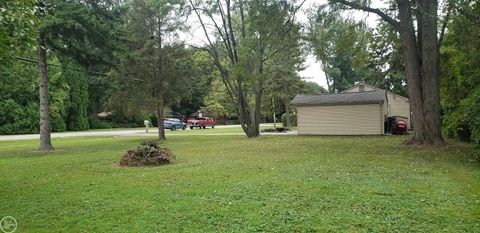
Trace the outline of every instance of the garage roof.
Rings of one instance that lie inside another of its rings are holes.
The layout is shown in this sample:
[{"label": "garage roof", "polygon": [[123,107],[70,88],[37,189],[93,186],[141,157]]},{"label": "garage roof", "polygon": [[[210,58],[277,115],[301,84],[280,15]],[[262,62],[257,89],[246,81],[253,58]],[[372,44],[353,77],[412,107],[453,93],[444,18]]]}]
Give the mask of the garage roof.
[{"label": "garage roof", "polygon": [[323,94],[297,95],[291,102],[292,105],[297,106],[308,106],[331,105],[345,105],[358,104],[379,103],[384,102],[386,97],[386,91],[379,89],[373,91],[355,92],[340,93],[334,94]]}]

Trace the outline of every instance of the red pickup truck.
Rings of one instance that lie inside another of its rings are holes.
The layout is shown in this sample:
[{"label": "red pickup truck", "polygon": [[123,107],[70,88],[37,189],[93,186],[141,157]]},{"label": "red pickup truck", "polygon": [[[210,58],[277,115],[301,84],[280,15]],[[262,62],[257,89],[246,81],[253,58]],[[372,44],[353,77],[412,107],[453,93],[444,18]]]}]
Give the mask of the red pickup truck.
[{"label": "red pickup truck", "polygon": [[201,129],[205,129],[207,126],[210,127],[214,128],[215,126],[215,120],[211,117],[199,117],[196,119],[191,119],[187,121],[187,125],[191,128],[189,129],[193,129],[197,127]]}]

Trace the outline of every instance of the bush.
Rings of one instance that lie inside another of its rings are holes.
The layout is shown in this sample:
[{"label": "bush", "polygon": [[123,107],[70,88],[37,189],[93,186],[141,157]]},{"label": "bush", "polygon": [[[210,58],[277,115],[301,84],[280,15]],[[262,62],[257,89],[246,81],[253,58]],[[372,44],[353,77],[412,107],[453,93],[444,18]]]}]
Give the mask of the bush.
[{"label": "bush", "polygon": [[156,166],[164,164],[173,162],[175,160],[175,156],[169,149],[160,147],[158,143],[150,141],[146,141],[148,142],[143,142],[135,148],[129,149],[126,154],[122,156],[120,163],[121,166]]},{"label": "bush", "polygon": [[260,131],[262,132],[285,132],[290,131],[290,129],[282,127],[279,127],[275,128],[267,128]]},{"label": "bush", "polygon": [[[296,127],[297,125],[297,118],[296,114],[294,114],[290,113],[289,116],[290,114],[290,119],[291,127]],[[281,119],[283,127],[287,127],[286,114],[287,113],[285,113],[281,115]]]},{"label": "bush", "polygon": [[99,118],[95,116],[91,116],[89,119],[89,123],[90,129],[108,129],[113,128],[113,123],[107,120],[99,119]]},{"label": "bush", "polygon": [[447,111],[444,117],[443,123],[446,131],[447,136],[458,139],[461,141],[469,142],[473,141],[476,146],[476,154],[478,159],[480,160],[480,90],[476,90],[466,98],[462,99],[458,105],[456,105],[454,109],[448,109],[451,111]]},{"label": "bush", "polygon": [[0,100],[0,134],[3,135],[17,134],[30,133],[38,133],[39,128],[38,107],[38,103],[30,103],[26,106],[23,106],[11,99],[5,100]]},{"label": "bush", "polygon": [[50,123],[52,132],[63,132],[67,130],[67,126],[65,122],[65,119],[61,116],[54,116],[56,117],[50,116]]}]

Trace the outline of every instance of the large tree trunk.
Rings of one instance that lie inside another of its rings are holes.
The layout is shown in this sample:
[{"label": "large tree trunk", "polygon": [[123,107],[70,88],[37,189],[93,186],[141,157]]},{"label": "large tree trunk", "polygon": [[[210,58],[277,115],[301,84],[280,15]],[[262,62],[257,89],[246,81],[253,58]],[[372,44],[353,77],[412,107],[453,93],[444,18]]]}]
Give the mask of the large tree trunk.
[{"label": "large tree trunk", "polygon": [[432,0],[420,1],[418,8],[418,38],[416,37],[413,22],[410,2],[403,0],[398,2],[399,8],[399,30],[406,70],[406,74],[413,116],[412,119],[415,135],[410,139],[405,142],[405,144],[417,144],[438,145],[444,142],[441,132],[439,85],[438,44],[437,38],[436,13],[436,1]]},{"label": "large tree trunk", "polygon": [[412,115],[412,121],[414,126],[415,134],[414,136],[415,140],[424,141],[425,137],[424,133],[425,129],[425,124],[423,114],[423,101],[421,83],[421,74],[420,69],[421,67],[419,57],[415,32],[410,4],[400,0],[399,5],[399,30],[402,49],[406,70],[405,70],[410,98]]},{"label": "large tree trunk", "polygon": [[51,143],[51,133],[49,113],[49,101],[48,82],[47,69],[46,46],[45,33],[40,31],[38,40],[39,46],[38,50],[39,70],[39,89],[40,111],[40,145],[38,148],[39,151],[50,151],[54,149]]},{"label": "large tree trunk", "polygon": [[444,143],[441,130],[441,115],[440,92],[439,88],[440,84],[439,54],[439,50],[437,26],[437,12],[438,4],[437,0],[423,0],[418,2],[418,11],[423,16],[420,22],[421,41],[422,77],[422,82],[423,112],[425,123],[426,144],[439,145]]},{"label": "large tree trunk", "polygon": [[164,125],[164,101],[163,97],[160,97],[157,104],[157,120],[158,128],[159,140],[166,140]]}]

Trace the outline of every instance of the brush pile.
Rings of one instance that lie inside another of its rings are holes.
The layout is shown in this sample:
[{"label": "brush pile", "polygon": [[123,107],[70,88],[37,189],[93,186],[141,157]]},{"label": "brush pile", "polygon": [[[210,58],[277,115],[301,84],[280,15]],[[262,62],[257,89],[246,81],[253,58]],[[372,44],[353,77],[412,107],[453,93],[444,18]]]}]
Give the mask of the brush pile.
[{"label": "brush pile", "polygon": [[156,166],[165,164],[173,162],[175,160],[175,156],[170,150],[166,148],[162,148],[158,143],[150,141],[146,141],[141,143],[140,145],[135,148],[129,149],[126,154],[122,156],[120,163],[121,166]]}]

